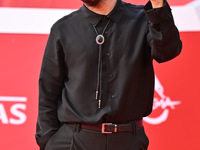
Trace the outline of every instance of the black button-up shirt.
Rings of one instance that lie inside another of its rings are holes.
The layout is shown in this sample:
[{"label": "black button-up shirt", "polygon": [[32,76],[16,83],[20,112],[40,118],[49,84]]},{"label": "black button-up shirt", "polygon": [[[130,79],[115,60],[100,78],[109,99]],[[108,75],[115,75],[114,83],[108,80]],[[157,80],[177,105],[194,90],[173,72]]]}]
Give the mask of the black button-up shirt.
[{"label": "black button-up shirt", "polygon": [[[62,18],[53,25],[45,50],[39,81],[39,111],[37,131],[36,137],[39,145],[43,147],[48,139],[58,130],[60,122],[76,122],[99,123],[105,122],[120,123],[125,123],[130,121],[139,119],[150,114],[152,110],[153,97],[154,91],[154,73],[152,61],[154,59],[159,62],[165,62],[177,56],[180,52],[182,47],[178,31],[174,24],[169,5],[165,1],[165,6],[161,8],[153,9],[149,1],[146,6],[138,6],[126,3],[118,0],[114,9],[106,16],[94,13],[84,6],[78,10]],[[105,30],[104,35],[105,41],[101,48],[101,60],[99,66],[99,46],[96,42],[96,35],[95,28],[100,35]],[[95,99],[97,82],[100,82],[101,89],[100,93],[101,97],[101,108],[98,107],[99,101]],[[101,77],[97,76],[100,71]],[[109,20],[111,21],[105,28]]]}]

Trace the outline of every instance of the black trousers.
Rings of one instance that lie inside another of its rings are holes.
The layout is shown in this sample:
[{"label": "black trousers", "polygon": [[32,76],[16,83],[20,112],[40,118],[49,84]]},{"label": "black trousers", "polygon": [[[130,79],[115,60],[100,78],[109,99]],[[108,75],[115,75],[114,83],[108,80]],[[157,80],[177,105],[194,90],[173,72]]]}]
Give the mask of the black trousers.
[{"label": "black trousers", "polygon": [[63,124],[59,130],[51,137],[47,144],[45,148],[45,150],[147,150],[149,142],[149,141],[146,135],[143,127],[142,127],[135,132],[137,133],[121,133],[105,134],[95,131],[83,129],[80,129],[79,126],[74,126],[66,124]]}]

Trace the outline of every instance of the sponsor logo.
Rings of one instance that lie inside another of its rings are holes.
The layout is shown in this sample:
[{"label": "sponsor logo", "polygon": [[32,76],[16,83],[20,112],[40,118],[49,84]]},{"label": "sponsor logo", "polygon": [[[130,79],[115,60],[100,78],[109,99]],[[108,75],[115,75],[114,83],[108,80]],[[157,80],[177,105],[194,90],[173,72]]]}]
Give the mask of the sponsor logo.
[{"label": "sponsor logo", "polygon": [[5,125],[9,124],[14,125],[20,125],[25,123],[27,118],[25,113],[26,107],[27,98],[25,97],[16,97],[0,96],[0,124],[5,124]]},{"label": "sponsor logo", "polygon": [[152,116],[152,115],[149,116],[144,118],[144,121],[148,123],[153,125],[157,125],[162,123],[166,121],[167,120],[169,116],[170,110],[174,110],[176,105],[180,105],[181,103],[181,101],[172,101],[170,97],[165,95],[164,92],[164,88],[156,76],[155,77],[155,93],[153,105],[153,113],[157,111],[156,116]]}]

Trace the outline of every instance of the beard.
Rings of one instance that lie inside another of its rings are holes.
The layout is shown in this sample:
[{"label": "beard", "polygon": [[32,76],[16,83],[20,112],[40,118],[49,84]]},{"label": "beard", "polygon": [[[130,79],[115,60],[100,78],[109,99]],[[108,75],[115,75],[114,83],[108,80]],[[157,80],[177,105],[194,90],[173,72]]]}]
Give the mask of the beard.
[{"label": "beard", "polygon": [[81,0],[82,2],[89,6],[94,6],[98,5],[98,3],[102,0]]}]

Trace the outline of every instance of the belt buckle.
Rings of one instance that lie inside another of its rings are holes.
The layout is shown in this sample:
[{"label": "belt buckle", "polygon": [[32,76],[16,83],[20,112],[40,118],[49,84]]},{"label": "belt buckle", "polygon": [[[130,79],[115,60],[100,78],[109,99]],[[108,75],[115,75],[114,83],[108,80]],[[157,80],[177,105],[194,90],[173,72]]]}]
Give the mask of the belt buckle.
[{"label": "belt buckle", "polygon": [[115,126],[114,131],[115,132],[117,132],[117,125],[116,124],[108,123],[102,123],[102,128],[101,132],[104,134],[112,134],[114,132],[106,132],[105,130],[105,126],[110,126],[114,125]]}]

